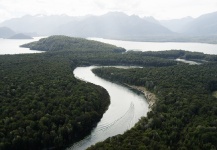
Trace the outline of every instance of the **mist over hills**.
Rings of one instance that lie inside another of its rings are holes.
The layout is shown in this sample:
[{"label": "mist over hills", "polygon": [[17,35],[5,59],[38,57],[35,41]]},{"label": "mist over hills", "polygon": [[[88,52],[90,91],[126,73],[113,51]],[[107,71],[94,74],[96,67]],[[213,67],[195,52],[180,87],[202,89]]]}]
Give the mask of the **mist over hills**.
[{"label": "mist over hills", "polygon": [[205,14],[195,19],[190,22],[183,28],[181,32],[185,34],[202,35],[217,35],[217,12],[212,12],[214,13]]},{"label": "mist over hills", "polygon": [[210,36],[217,35],[217,12],[215,12],[211,13],[205,14],[197,18],[187,17],[179,19],[169,20],[161,20],[160,22],[161,24],[169,29],[174,32],[180,33],[184,35],[199,36]]},{"label": "mist over hills", "polygon": [[14,31],[7,27],[0,27],[0,38],[7,38],[14,35],[16,33]]},{"label": "mist over hills", "polygon": [[32,39],[32,37],[23,33],[17,33],[11,29],[7,27],[0,27],[0,38],[7,39]]},{"label": "mist over hills", "polygon": [[92,16],[82,20],[77,21],[73,21],[67,24],[65,24],[61,26],[54,31],[55,34],[60,34],[73,36],[92,37],[116,38],[138,37],[140,37],[150,35],[170,35],[175,34],[169,30],[161,25],[160,24],[156,24],[145,20],[137,16],[133,15],[134,16],[129,16],[123,13],[115,12],[112,13],[110,13],[100,16]]},{"label": "mist over hills", "polygon": [[64,15],[44,16],[46,15],[37,15],[33,16],[27,15],[20,18],[15,18],[5,21],[4,22],[0,24],[0,26],[5,26],[10,28],[19,33],[21,32],[24,33],[36,33],[40,35],[51,35],[53,30],[57,27],[61,25],[69,22],[75,19],[75,17],[72,17]]},{"label": "mist over hills", "polygon": [[181,33],[182,33],[183,28],[185,28],[185,26],[186,26],[194,20],[192,17],[186,17],[184,18],[179,19],[165,20],[160,20],[159,23],[169,29],[174,32]]},{"label": "mist over hills", "polygon": [[[167,20],[157,20],[151,16],[142,18],[138,16],[134,15],[130,16],[120,12],[111,12],[104,15],[99,16],[95,16],[91,15],[82,17],[73,17],[65,15],[56,15],[50,16],[40,15],[32,16],[28,15],[20,18],[16,18],[5,21],[0,24],[0,27],[8,27],[18,33],[27,33],[32,36],[37,35],[45,36],[54,35],[65,35],[77,37],[95,37],[117,39],[129,40],[150,41],[167,41],[192,42],[196,41],[203,42],[204,40],[209,42],[213,37],[217,35],[217,12],[212,13],[203,15],[197,18],[187,17],[179,19]],[[216,43],[217,41],[213,41]],[[207,40],[205,39],[210,38]]]},{"label": "mist over hills", "polygon": [[159,24],[154,23],[134,15],[133,16],[129,16],[123,13],[117,12],[113,12],[100,16],[91,16],[81,17],[59,16],[26,16],[19,18],[12,19],[4,22],[0,24],[0,26],[6,26],[18,32],[35,32],[41,35],[47,35],[60,34],[81,37],[88,37],[92,36],[99,37],[109,37],[113,38],[124,37],[141,37],[145,35],[169,35],[174,34],[173,32]]}]

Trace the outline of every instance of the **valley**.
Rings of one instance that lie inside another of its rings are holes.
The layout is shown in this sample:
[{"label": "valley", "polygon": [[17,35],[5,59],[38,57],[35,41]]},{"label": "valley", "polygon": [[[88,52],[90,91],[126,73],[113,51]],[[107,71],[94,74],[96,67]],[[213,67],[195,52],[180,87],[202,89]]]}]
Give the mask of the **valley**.
[{"label": "valley", "polygon": [[[127,51],[123,48],[95,41],[64,36],[52,36],[22,46],[27,47],[31,49],[44,51],[44,53],[33,54],[3,55],[0,56],[0,76],[2,80],[0,82],[0,98],[1,102],[0,111],[1,140],[0,149],[40,149],[45,148],[64,149],[84,138],[90,134],[108,108],[110,103],[112,108],[111,98],[105,89],[87,82],[76,79],[73,74],[73,70],[78,67],[95,65],[100,66],[139,66],[143,68],[135,68],[123,69],[111,67],[99,68],[92,70],[95,74],[109,81],[144,88],[156,95],[156,100],[151,109],[146,116],[144,112],[137,116],[136,121],[129,127],[135,126],[127,132],[123,131],[117,130],[114,137],[110,137],[104,141],[93,146],[89,149],[105,149],[109,148],[116,149],[147,149],[151,148],[162,149],[175,149],[178,147],[185,149],[211,149],[216,147],[216,98],[211,95],[217,89],[216,78],[217,71],[216,63],[217,59],[216,55],[178,50],[161,51],[157,52],[149,51],[145,52],[139,51]],[[201,60],[203,63],[199,65],[190,65],[175,61],[178,58],[189,60]],[[135,107],[130,104],[125,106],[131,110]],[[133,113],[128,113],[131,118]]]}]

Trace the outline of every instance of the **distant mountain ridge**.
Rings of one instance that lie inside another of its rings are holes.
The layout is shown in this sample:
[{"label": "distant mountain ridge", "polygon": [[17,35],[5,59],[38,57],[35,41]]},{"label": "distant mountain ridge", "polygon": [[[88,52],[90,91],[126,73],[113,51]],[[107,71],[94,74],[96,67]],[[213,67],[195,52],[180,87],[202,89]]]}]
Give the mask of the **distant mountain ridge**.
[{"label": "distant mountain ridge", "polygon": [[140,37],[150,35],[169,35],[174,34],[173,32],[159,24],[154,23],[146,20],[135,15],[129,16],[123,13],[117,12],[113,12],[100,16],[89,16],[81,17],[59,16],[26,16],[19,18],[12,19],[4,22],[0,24],[0,26],[5,26],[9,27],[17,32],[36,32],[41,35],[49,35],[60,34],[73,36],[78,37],[108,37],[112,38],[135,37]]},{"label": "distant mountain ridge", "polygon": [[[165,20],[157,20],[151,16],[142,18],[138,16],[134,15],[129,16],[124,13],[118,12],[111,12],[100,16],[96,16],[90,15],[82,17],[73,17],[65,15],[57,15],[49,16],[41,15],[29,16],[29,15],[19,18],[15,18],[1,23],[0,27],[9,27],[17,33],[34,33],[30,36],[37,35],[45,36],[54,35],[64,35],[76,37],[95,37],[115,39],[129,40],[146,41],[182,41],[180,42],[187,41],[193,42],[196,41],[203,42],[204,40],[199,39],[208,37],[210,39],[205,41],[211,41],[213,44],[212,36],[217,36],[217,12],[215,12],[203,15],[197,18],[187,17],[179,19]],[[215,39],[214,43],[217,43]]]},{"label": "distant mountain ridge", "polygon": [[195,19],[188,24],[182,29],[182,33],[188,34],[199,35],[217,35],[217,12],[213,12],[213,13],[206,14],[199,17]]},{"label": "distant mountain ridge", "polygon": [[35,32],[40,35],[49,35],[53,34],[50,32],[52,31],[57,27],[63,24],[75,19],[75,17],[71,17],[64,15],[55,15],[51,16],[41,15],[29,16],[31,15],[27,15],[20,18],[16,18],[5,21],[4,22],[0,24],[0,26],[5,26],[10,28],[19,33],[33,33]]},{"label": "distant mountain ridge", "polygon": [[181,33],[182,33],[183,28],[195,19],[191,18],[193,17],[186,17],[184,18],[179,19],[165,20],[160,20],[159,22],[160,24],[174,32]]},{"label": "distant mountain ridge", "polygon": [[67,24],[65,24],[61,26],[55,31],[53,32],[56,34],[60,34],[73,36],[90,37],[94,37],[113,38],[134,37],[140,37],[150,35],[170,35],[174,33],[159,24],[157,24],[147,21],[146,20],[134,15],[133,16],[129,16],[123,13],[117,12],[112,12],[114,13],[110,13],[100,16],[92,16],[82,20],[77,21],[73,21]]},{"label": "distant mountain ridge", "polygon": [[17,33],[11,29],[7,27],[0,27],[0,38],[9,39],[32,39],[32,37],[23,33]]},{"label": "distant mountain ridge", "polygon": [[16,33],[14,31],[7,27],[0,27],[0,38],[7,38],[14,35]]}]

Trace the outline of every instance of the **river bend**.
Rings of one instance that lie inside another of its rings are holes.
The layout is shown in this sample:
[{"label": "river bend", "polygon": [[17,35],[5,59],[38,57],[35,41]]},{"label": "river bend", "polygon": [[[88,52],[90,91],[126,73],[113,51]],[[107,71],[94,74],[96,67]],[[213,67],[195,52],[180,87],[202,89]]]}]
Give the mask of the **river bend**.
[{"label": "river bend", "polygon": [[139,95],[135,93],[127,88],[120,85],[115,84],[98,77],[91,71],[91,70],[96,67],[93,66],[89,66],[91,67],[79,67],[74,70],[74,76],[79,79],[88,82],[98,85],[106,89],[110,95],[110,99],[111,103],[108,109],[104,114],[101,120],[97,125],[92,131],[91,134],[82,140],[76,143],[71,147],[66,149],[77,150],[83,150],[96,143],[100,141],[102,141],[109,137],[114,136],[118,134],[122,134],[127,130],[128,130],[134,126],[142,116],[146,116],[146,115],[148,111],[148,104],[145,98],[142,94]]}]

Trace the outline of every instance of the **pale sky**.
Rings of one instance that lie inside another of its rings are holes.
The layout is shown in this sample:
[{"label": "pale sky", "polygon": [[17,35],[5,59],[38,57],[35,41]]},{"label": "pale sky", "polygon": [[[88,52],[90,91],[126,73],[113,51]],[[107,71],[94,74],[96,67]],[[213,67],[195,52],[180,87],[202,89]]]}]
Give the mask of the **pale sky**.
[{"label": "pale sky", "polygon": [[0,0],[0,22],[12,18],[20,17],[28,14],[31,15],[43,14],[46,15],[60,15],[65,14],[71,16],[82,16],[90,14],[95,15],[101,15],[111,11],[118,11],[123,12],[129,15],[133,15],[133,14],[137,15],[141,17],[148,16],[152,16],[157,19],[163,20],[168,19],[176,19],[188,16],[197,17],[203,14],[217,11],[217,0]]}]

